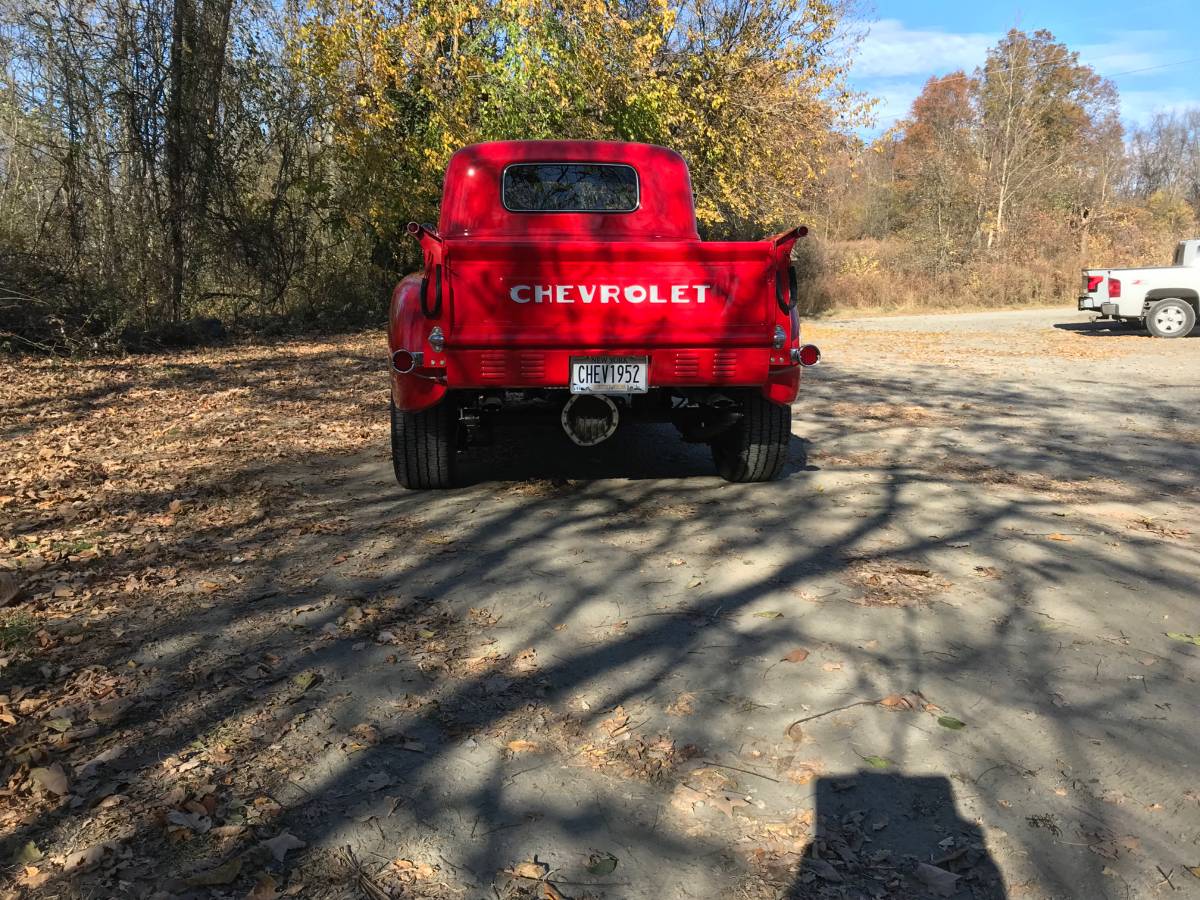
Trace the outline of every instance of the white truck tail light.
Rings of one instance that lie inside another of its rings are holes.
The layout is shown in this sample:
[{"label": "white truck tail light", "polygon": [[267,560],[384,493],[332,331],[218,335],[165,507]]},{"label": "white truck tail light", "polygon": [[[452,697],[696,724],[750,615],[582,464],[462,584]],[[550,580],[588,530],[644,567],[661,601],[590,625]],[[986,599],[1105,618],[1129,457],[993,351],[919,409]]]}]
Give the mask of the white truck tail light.
[{"label": "white truck tail light", "polygon": [[1108,280],[1108,296],[1111,298],[1121,298],[1121,284],[1120,280],[1110,277]]}]

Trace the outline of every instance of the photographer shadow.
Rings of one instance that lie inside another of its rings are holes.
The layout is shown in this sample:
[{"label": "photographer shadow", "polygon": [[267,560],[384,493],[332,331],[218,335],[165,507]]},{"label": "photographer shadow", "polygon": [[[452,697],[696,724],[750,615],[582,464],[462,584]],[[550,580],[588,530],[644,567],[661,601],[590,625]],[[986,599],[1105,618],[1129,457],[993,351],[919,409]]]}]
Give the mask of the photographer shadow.
[{"label": "photographer shadow", "polygon": [[815,833],[793,883],[783,896],[791,900],[848,896],[1004,900],[1008,895],[998,867],[990,854],[980,827],[959,817],[950,780],[941,776],[910,776],[892,772],[863,771],[843,777],[823,777],[816,782]]}]

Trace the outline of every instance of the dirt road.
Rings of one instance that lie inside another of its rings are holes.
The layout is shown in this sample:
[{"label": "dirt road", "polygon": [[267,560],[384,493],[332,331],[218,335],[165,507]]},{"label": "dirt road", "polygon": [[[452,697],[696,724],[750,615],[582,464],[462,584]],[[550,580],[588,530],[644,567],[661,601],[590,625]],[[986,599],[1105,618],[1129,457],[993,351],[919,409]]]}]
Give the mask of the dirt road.
[{"label": "dirt road", "polygon": [[1,426],[11,452],[0,483],[5,557],[24,585],[5,622],[6,858],[30,843],[43,855],[12,875],[16,896],[242,896],[269,882],[303,897],[363,896],[339,850],[348,845],[377,884],[417,897],[763,898],[843,896],[1069,898],[1200,896],[1200,628],[1200,338],[1166,341],[1091,325],[1069,310],[842,321],[806,327],[826,352],[794,410],[794,449],[783,481],[746,487],[718,481],[704,449],[682,445],[669,428],[632,429],[592,453],[566,452],[553,435],[501,434],[497,446],[469,453],[466,487],[443,494],[405,494],[394,486],[386,457],[381,356],[372,338],[254,347],[154,360],[6,366]]}]

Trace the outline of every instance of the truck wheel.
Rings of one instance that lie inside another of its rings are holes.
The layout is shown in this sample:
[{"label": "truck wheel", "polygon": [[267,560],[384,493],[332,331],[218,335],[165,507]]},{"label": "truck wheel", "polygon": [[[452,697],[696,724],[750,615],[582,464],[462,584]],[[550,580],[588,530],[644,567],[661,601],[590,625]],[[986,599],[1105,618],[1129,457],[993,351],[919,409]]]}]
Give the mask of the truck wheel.
[{"label": "truck wheel", "polygon": [[456,426],[453,403],[444,401],[431,408],[416,413],[399,411],[389,400],[391,423],[391,449],[394,472],[397,480],[404,488],[418,490],[443,489],[452,486]]},{"label": "truck wheel", "polygon": [[1181,299],[1169,298],[1155,302],[1150,308],[1145,319],[1147,329],[1152,336],[1163,338],[1173,338],[1185,336],[1191,332],[1196,322],[1196,310],[1187,302]]},{"label": "truck wheel", "polygon": [[791,414],[790,406],[774,404],[756,393],[748,397],[743,407],[743,417],[737,424],[714,439],[710,445],[718,471],[722,478],[734,482],[766,482],[778,476],[786,461],[791,432],[790,427]]}]

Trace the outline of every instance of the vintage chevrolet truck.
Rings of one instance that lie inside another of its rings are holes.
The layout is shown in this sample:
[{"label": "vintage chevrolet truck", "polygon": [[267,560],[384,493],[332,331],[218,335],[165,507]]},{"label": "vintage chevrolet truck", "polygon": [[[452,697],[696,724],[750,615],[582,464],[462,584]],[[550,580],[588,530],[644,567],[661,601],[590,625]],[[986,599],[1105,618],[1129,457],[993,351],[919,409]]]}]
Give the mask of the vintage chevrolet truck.
[{"label": "vintage chevrolet truck", "polygon": [[777,476],[785,463],[791,431],[790,405],[798,394],[800,369],[820,361],[819,349],[801,342],[796,272],[790,260],[794,243],[807,232],[802,226],[760,241],[708,242],[699,239],[687,166],[679,155],[662,147],[633,143],[580,141],[505,141],[468,146],[453,155],[446,171],[439,224],[407,226],[420,245],[424,268],[400,281],[391,297],[389,327],[392,456],[397,480],[408,489],[436,489],[453,485],[456,451],[487,436],[495,416],[539,414],[555,417],[573,443],[587,448],[608,439],[625,420],[672,422],[687,441],[710,443],[718,472],[733,482],[767,481]]}]

